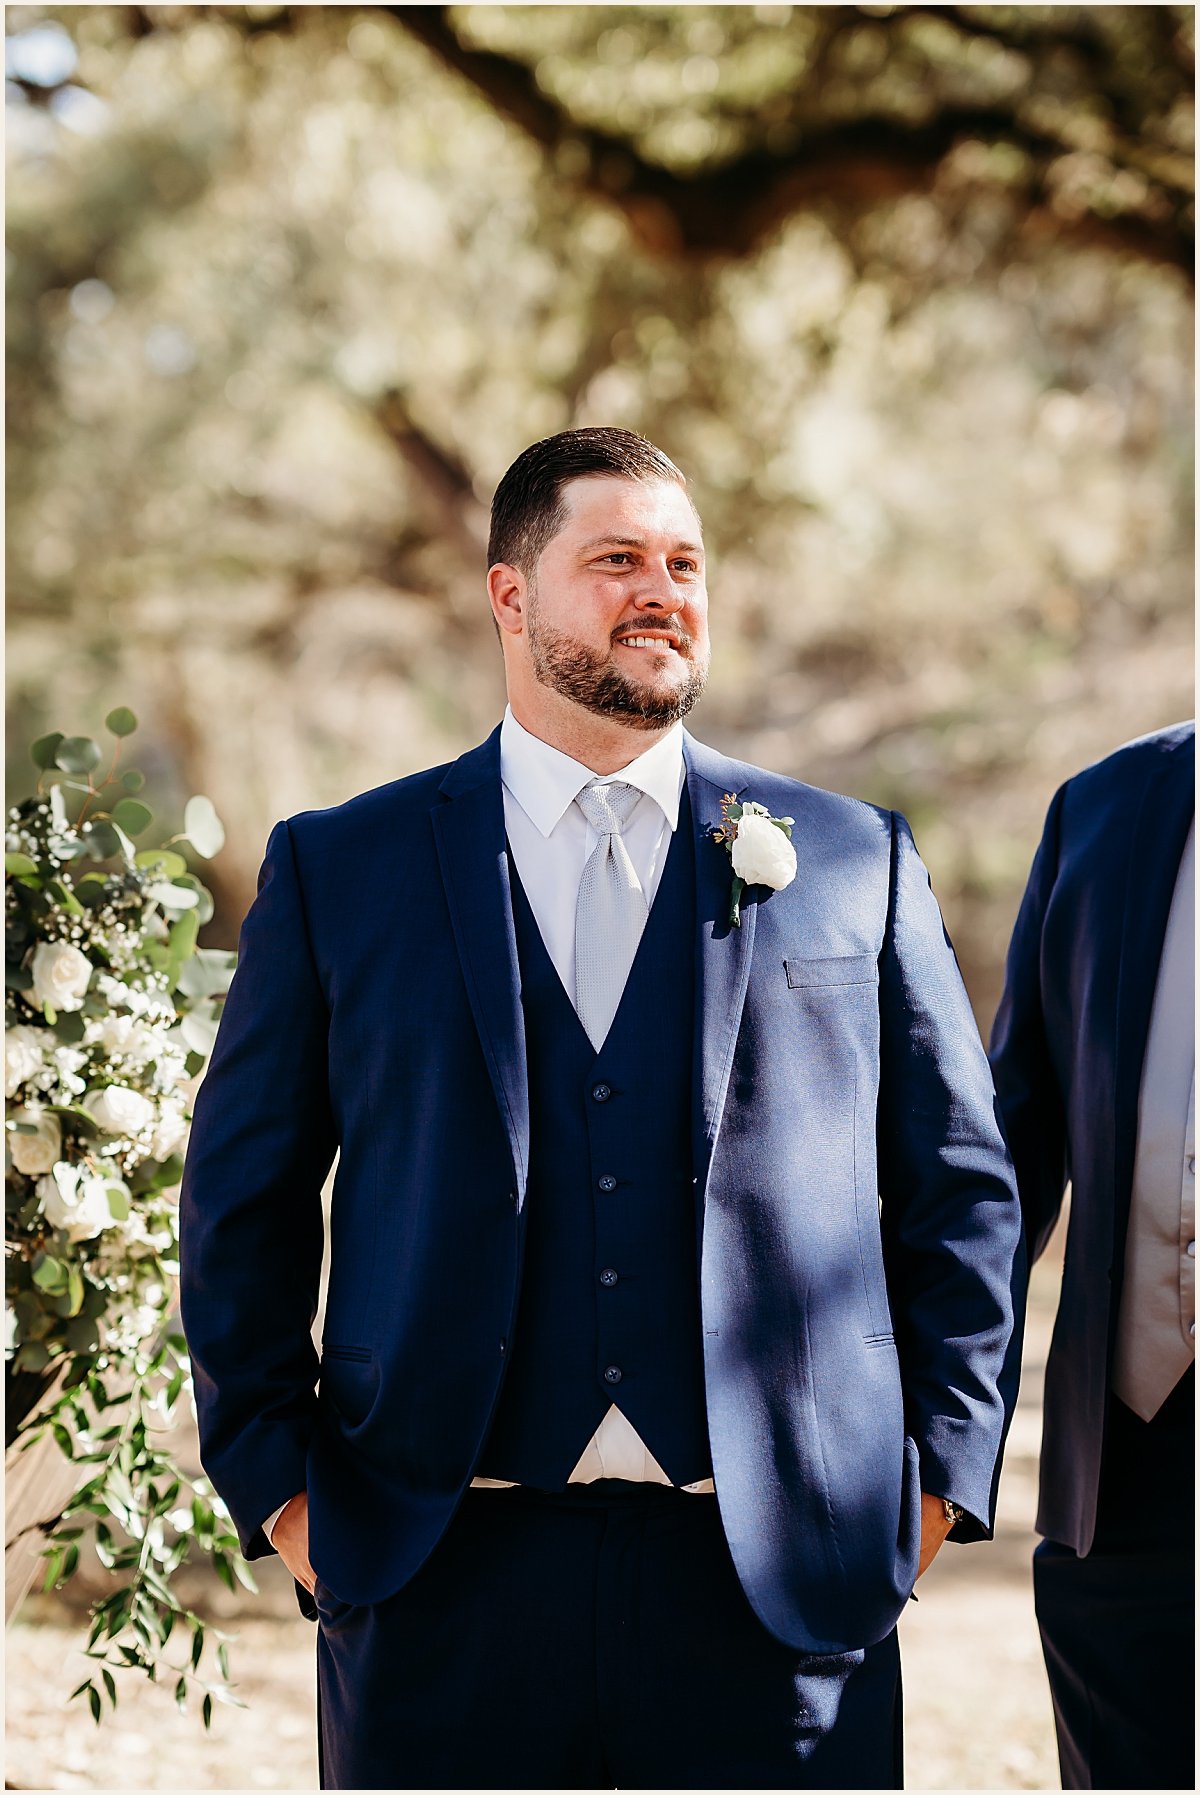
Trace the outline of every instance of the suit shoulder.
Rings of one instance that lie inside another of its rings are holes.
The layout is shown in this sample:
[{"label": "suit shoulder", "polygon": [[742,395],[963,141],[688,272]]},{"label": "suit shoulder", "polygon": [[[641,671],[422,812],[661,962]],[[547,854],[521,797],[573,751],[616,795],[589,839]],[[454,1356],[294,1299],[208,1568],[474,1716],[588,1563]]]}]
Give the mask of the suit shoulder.
[{"label": "suit shoulder", "polygon": [[694,766],[709,782],[742,798],[766,804],[773,815],[790,814],[836,829],[878,836],[881,830],[890,839],[893,814],[887,809],[849,795],[839,793],[721,754],[689,739],[689,750]]},{"label": "suit shoulder", "polygon": [[393,826],[430,810],[437,796],[439,788],[453,762],[448,762],[369,789],[333,806],[302,811],[287,817],[287,825],[295,840],[306,844],[315,843],[325,847],[347,839],[354,839],[378,826]]},{"label": "suit shoulder", "polygon": [[1103,791],[1117,790],[1128,781],[1139,781],[1148,773],[1155,762],[1183,747],[1194,744],[1195,722],[1190,719],[1141,736],[1123,744],[1081,770],[1066,782],[1067,798],[1096,795]]}]

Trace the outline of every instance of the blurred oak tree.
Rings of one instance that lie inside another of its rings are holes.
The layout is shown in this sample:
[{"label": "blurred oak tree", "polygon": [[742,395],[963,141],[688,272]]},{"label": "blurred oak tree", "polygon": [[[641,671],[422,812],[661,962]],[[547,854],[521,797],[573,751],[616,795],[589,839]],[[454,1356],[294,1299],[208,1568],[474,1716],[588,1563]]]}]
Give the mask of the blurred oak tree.
[{"label": "blurred oak tree", "polygon": [[689,472],[707,525],[717,656],[695,727],[722,747],[910,813],[985,1021],[1043,809],[1057,780],[1124,739],[1190,711],[1193,9],[1179,6],[182,7],[7,8],[10,700],[17,742],[128,696],[157,749],[145,767],[164,810],[188,788],[210,791],[230,829],[212,941],[231,945],[271,820],[457,753],[495,722],[503,690],[482,584],[488,500],[508,461],[533,438],[583,422],[643,429]]}]

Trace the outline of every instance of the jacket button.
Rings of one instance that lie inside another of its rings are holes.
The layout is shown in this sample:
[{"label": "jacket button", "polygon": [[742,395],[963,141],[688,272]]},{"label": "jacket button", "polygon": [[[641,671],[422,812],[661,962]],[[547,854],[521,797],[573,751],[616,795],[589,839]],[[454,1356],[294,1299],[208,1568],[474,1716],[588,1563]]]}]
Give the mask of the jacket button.
[{"label": "jacket button", "polygon": [[622,1379],[623,1374],[620,1368],[614,1365],[611,1365],[605,1368],[603,1375],[605,1382],[611,1385],[617,1385]]},{"label": "jacket button", "polygon": [[619,1274],[614,1268],[606,1267],[599,1274],[599,1283],[606,1288],[613,1288],[619,1281]]},{"label": "jacket button", "polygon": [[594,1100],[598,1102],[604,1102],[608,1100],[611,1095],[611,1087],[604,1083],[598,1083],[592,1090],[591,1094]]},{"label": "jacket button", "polygon": [[615,1190],[617,1186],[617,1181],[616,1177],[610,1174],[606,1174],[599,1177],[597,1181],[599,1190],[607,1193]]}]

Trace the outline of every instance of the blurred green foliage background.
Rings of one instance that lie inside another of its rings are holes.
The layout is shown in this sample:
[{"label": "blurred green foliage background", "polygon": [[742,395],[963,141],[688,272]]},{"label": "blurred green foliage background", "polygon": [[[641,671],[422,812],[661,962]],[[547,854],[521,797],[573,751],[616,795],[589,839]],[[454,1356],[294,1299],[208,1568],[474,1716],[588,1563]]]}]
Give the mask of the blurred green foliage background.
[{"label": "blurred green foliage background", "polygon": [[534,438],[585,422],[641,429],[684,467],[707,525],[715,665],[692,727],[720,748],[908,812],[986,1027],[997,999],[1007,936],[1050,794],[1061,779],[1127,738],[1191,713],[1193,8],[1184,6],[180,6],[7,7],[10,789],[28,789],[25,742],[46,730],[91,731],[117,702],[137,710],[149,800],[168,826],[187,792],[207,791],[228,826],[208,944],[233,945],[271,821],[455,755],[491,729],[504,696],[483,582],[487,505],[503,469]]}]

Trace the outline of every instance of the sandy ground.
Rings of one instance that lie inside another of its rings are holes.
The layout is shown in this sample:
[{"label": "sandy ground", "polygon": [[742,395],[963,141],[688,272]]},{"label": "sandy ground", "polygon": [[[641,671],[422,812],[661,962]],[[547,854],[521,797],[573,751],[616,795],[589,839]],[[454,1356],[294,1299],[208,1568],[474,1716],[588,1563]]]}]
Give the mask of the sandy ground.
[{"label": "sandy ground", "polygon": [[[237,1635],[229,1650],[242,1709],[219,1705],[206,1739],[197,1713],[179,1714],[168,1692],[130,1674],[118,1679],[120,1707],[97,1728],[80,1703],[65,1700],[91,1667],[80,1651],[86,1636],[85,1614],[51,1598],[28,1597],[7,1635],[6,1712],[8,1785],[26,1789],[177,1790],[315,1789],[314,1630],[296,1611],[290,1580],[276,1559],[259,1566],[261,1595],[237,1600],[212,1579],[189,1596]],[[945,1549],[924,1579],[901,1625],[906,1717],[906,1783],[912,1789],[1054,1789],[1059,1786],[1050,1707],[1033,1613],[1030,1576],[1043,1367],[1058,1287],[1053,1250],[1035,1271],[1025,1349],[1025,1371],[1001,1487],[996,1539],[991,1544]]]}]

